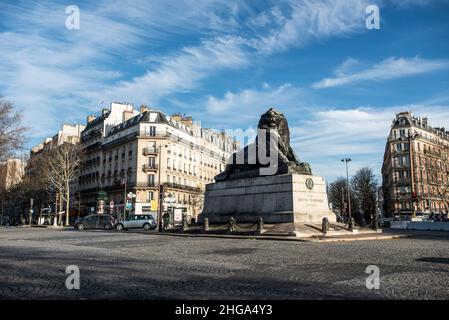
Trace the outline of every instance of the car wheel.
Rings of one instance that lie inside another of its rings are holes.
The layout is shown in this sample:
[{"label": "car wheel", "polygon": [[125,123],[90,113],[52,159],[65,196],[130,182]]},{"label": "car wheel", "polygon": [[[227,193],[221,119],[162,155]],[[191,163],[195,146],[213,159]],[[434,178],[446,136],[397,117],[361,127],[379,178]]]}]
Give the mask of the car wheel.
[{"label": "car wheel", "polygon": [[146,231],[150,230],[151,229],[151,225],[149,223],[145,223],[143,227]]},{"label": "car wheel", "polygon": [[77,229],[80,231],[84,230],[85,228],[84,224],[80,223],[82,224],[78,224]]},{"label": "car wheel", "polygon": [[112,225],[108,223],[109,224],[105,224],[104,227],[105,230],[111,230],[112,229]]},{"label": "car wheel", "polygon": [[118,231],[122,231],[124,228],[123,224],[117,224],[116,229]]}]

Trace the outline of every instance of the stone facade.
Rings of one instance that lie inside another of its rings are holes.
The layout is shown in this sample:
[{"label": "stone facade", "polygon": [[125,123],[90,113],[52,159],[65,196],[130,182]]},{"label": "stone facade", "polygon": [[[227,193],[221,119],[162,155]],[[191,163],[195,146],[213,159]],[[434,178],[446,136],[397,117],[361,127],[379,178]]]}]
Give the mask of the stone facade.
[{"label": "stone facade", "polygon": [[159,183],[165,185],[165,193],[175,199],[174,203],[165,205],[164,210],[170,207],[180,209],[190,217],[195,217],[202,210],[205,185],[213,181],[213,177],[223,169],[227,159],[237,149],[237,145],[230,137],[211,129],[203,128],[189,117],[184,117],[178,114],[169,116],[161,111],[142,106],[138,112],[129,104],[112,103],[110,110],[104,110],[99,117],[89,116],[86,128],[82,134],[81,142],[86,153],[78,183],[79,194],[81,198],[81,206],[86,210],[95,205],[98,191],[106,191],[109,204],[113,200],[114,208],[105,207],[108,211],[118,215],[123,214],[125,199],[125,180],[126,182],[126,194],[130,192],[134,194],[131,211],[137,214],[150,213],[156,218]]},{"label": "stone facade", "polygon": [[25,172],[24,167],[24,162],[20,159],[10,159],[0,164],[0,192],[3,192],[17,185],[21,182]]},{"label": "stone facade", "polygon": [[205,207],[200,219],[208,218],[210,223],[226,223],[230,217],[234,217],[239,223],[255,223],[260,216],[265,223],[320,223],[325,216],[333,223],[336,218],[329,208],[325,180],[321,177],[311,175],[295,174],[283,174],[285,175],[262,176],[217,182],[206,186],[206,194]]},{"label": "stone facade", "polygon": [[416,118],[409,112],[402,112],[397,114],[392,123],[391,130],[386,145],[382,171],[383,183],[382,187],[383,193],[384,212],[386,216],[401,215],[411,215],[417,213],[445,212],[449,203],[449,132],[442,128],[432,128],[428,123],[428,118]]}]

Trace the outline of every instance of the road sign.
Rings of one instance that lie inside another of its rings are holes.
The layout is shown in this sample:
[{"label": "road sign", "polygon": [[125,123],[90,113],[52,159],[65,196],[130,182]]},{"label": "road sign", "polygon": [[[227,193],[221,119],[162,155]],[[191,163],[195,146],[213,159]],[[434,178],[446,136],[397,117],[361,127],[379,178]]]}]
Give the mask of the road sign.
[{"label": "road sign", "polygon": [[164,202],[168,203],[172,204],[170,203],[174,203],[176,202],[176,198],[174,197],[173,196],[170,192],[167,196],[167,197],[164,198]]},{"label": "road sign", "polygon": [[104,191],[99,191],[97,194],[97,200],[102,200],[106,201],[108,198],[107,193]]}]

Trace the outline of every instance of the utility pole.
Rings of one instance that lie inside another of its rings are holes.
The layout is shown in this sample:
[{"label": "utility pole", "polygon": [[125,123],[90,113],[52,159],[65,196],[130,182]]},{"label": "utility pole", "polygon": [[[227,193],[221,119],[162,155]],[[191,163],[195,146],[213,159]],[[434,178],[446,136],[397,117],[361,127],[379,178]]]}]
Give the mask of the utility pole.
[{"label": "utility pole", "polygon": [[80,219],[80,215],[81,199],[80,190],[78,190],[78,220]]},{"label": "utility pole", "polygon": [[127,203],[127,181],[128,179],[127,174],[125,171],[124,182],[124,205],[123,218],[125,221],[126,217]]},{"label": "utility pole", "polygon": [[349,159],[351,158],[345,158],[340,161],[345,162],[346,166],[347,185],[347,190],[348,208],[348,213],[349,223],[351,219],[351,200],[349,184],[349,176],[348,163],[353,160]]},{"label": "utility pole", "polygon": [[32,225],[32,221],[33,209],[34,199],[32,198],[30,198],[30,202],[29,217],[29,223],[30,227]]}]

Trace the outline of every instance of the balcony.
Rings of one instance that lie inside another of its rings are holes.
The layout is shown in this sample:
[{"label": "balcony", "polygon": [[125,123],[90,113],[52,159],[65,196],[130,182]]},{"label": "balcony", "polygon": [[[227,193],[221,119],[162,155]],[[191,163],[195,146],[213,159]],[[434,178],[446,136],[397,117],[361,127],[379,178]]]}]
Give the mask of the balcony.
[{"label": "balcony", "polygon": [[156,155],[158,152],[159,151],[155,148],[144,148],[143,151],[143,155],[147,156],[148,155]]},{"label": "balcony", "polygon": [[156,164],[145,164],[142,166],[142,170],[146,172],[153,171],[157,171],[158,169],[158,165]]},{"label": "balcony", "polygon": [[156,186],[154,182],[138,182],[136,185],[136,187],[141,188],[155,188]]},{"label": "balcony", "polygon": [[193,192],[197,192],[197,193],[201,192],[201,189],[197,187],[193,187],[181,184],[175,183],[164,183],[165,186],[169,188],[180,190],[190,191]]},{"label": "balcony", "polygon": [[411,180],[407,178],[402,178],[404,179],[400,179],[396,181],[395,182],[396,185],[407,185],[407,186],[411,184]]}]

